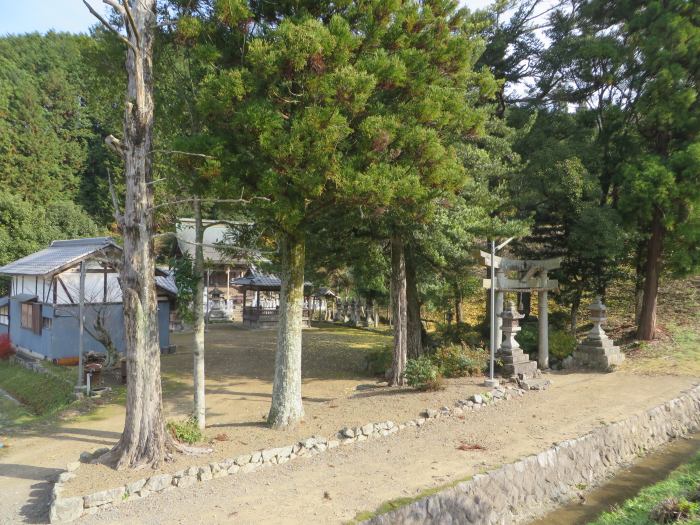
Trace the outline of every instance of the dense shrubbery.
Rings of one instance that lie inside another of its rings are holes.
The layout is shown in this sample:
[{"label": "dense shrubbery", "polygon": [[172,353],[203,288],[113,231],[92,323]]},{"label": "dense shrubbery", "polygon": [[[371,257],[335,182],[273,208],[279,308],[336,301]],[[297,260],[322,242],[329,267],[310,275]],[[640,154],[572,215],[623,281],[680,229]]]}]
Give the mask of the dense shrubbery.
[{"label": "dense shrubbery", "polygon": [[[577,342],[575,337],[569,332],[565,330],[556,328],[550,325],[549,334],[549,350],[550,358],[559,361],[572,354],[575,349]],[[538,327],[536,323],[527,323],[522,326],[522,331],[515,337],[523,350],[529,354],[537,354],[538,348]]]},{"label": "dense shrubbery", "polygon": [[550,357],[558,360],[562,360],[573,353],[576,347],[577,342],[575,337],[569,332],[562,330],[550,330],[549,339],[549,351]]},{"label": "dense shrubbery", "polygon": [[471,376],[482,373],[486,366],[488,357],[486,351],[481,348],[473,348],[465,344],[457,345],[453,344],[436,349],[433,354],[427,354],[415,359],[408,360],[404,377],[409,385],[421,390],[436,390],[443,387],[442,381],[443,377],[453,378]]},{"label": "dense shrubbery", "polygon": [[440,347],[465,344],[473,347],[483,346],[488,337],[484,338],[482,326],[472,326],[466,323],[456,323],[452,324],[447,324],[439,325],[433,336],[436,346]]},{"label": "dense shrubbery", "polygon": [[438,348],[432,356],[433,363],[438,367],[443,376],[453,378],[477,375],[481,373],[486,365],[488,357],[486,351],[480,348],[474,348],[464,345],[452,345]]},{"label": "dense shrubbery", "polygon": [[404,375],[408,385],[420,390],[438,390],[443,388],[442,375],[439,368],[428,355],[424,355],[416,359],[410,359],[407,363]]}]

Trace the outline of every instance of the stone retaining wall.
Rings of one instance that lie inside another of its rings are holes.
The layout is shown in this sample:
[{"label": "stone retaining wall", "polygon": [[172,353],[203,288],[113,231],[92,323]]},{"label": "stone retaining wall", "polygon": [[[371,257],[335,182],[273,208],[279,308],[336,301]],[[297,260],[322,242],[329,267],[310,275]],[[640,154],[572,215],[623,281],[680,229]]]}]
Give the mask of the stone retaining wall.
[{"label": "stone retaining wall", "polygon": [[352,444],[370,439],[384,438],[410,427],[421,427],[432,420],[444,417],[458,417],[470,411],[476,411],[493,404],[497,404],[524,394],[526,390],[536,390],[548,387],[549,381],[544,379],[536,383],[511,384],[497,387],[490,391],[457,401],[454,407],[445,406],[439,409],[427,409],[418,417],[400,424],[389,421],[368,424],[358,427],[345,427],[330,439],[314,436],[287,446],[261,450],[201,466],[195,466],[170,474],[159,474],[118,487],[83,496],[63,497],[63,485],[75,477],[81,463],[88,463],[109,450],[105,448],[81,454],[80,461],[68,464],[66,470],[59,475],[53,486],[49,517],[51,523],[64,523],[72,521],[85,514],[97,513],[100,509],[134,499],[146,497],[151,494],[188,486],[216,478],[250,472],[299,458],[314,455],[339,446]]},{"label": "stone retaining wall", "polygon": [[633,462],[638,456],[700,427],[700,387],[696,387],[675,398],[646,412],[600,428],[578,438],[562,442],[545,451],[487,473],[478,475],[451,488],[385,514],[377,516],[365,522],[370,525],[401,524],[494,524],[505,525],[526,523],[544,514],[553,507],[570,500],[578,494],[581,486],[590,487],[600,483],[621,467]]}]

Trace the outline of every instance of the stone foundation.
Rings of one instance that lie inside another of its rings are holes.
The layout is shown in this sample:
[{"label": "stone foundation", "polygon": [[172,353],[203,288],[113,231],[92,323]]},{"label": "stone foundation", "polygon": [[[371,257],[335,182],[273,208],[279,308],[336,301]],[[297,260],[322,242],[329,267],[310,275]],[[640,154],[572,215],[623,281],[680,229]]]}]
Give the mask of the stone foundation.
[{"label": "stone foundation", "polygon": [[640,455],[700,427],[700,387],[695,387],[680,396],[650,410],[610,425],[599,428],[578,438],[562,442],[540,453],[484,474],[476,475],[470,480],[391,512],[377,516],[365,522],[372,525],[399,524],[493,524],[506,525],[526,523],[544,514],[549,510],[574,498],[580,493],[580,486],[592,487],[600,483],[620,468],[633,462]]}]

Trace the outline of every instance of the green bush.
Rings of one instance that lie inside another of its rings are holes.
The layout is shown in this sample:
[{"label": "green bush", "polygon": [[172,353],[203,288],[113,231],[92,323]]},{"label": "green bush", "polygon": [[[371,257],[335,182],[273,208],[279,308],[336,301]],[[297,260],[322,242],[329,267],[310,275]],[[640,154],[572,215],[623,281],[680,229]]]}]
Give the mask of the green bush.
[{"label": "green bush", "polygon": [[197,419],[192,416],[182,421],[169,421],[167,424],[167,428],[175,439],[181,442],[192,444],[202,441],[203,435],[197,424]]},{"label": "green bush", "polygon": [[438,346],[445,346],[465,344],[469,346],[483,346],[484,339],[478,327],[476,328],[466,323],[456,323],[447,325],[440,325],[434,335]]},{"label": "green bush", "polygon": [[409,386],[411,386],[419,390],[438,390],[443,388],[442,376],[439,367],[434,364],[430,356],[424,355],[416,359],[411,359],[407,362],[404,376]]},{"label": "green bush", "polygon": [[549,352],[550,356],[558,360],[562,360],[573,353],[576,347],[577,342],[575,337],[570,333],[563,330],[550,330],[549,339]]},{"label": "green bush", "polygon": [[384,375],[386,371],[391,367],[393,356],[393,349],[391,346],[387,345],[377,349],[370,350],[365,357],[367,371],[373,375]]},{"label": "green bush", "polygon": [[516,335],[516,339],[523,350],[529,354],[537,353],[538,349],[538,327],[536,323],[526,323],[521,326],[521,331]]},{"label": "green bush", "polygon": [[481,348],[473,348],[466,345],[451,345],[443,347],[437,349],[432,357],[433,362],[439,369],[443,376],[451,378],[478,375],[483,371],[487,364],[488,357],[486,351]]}]

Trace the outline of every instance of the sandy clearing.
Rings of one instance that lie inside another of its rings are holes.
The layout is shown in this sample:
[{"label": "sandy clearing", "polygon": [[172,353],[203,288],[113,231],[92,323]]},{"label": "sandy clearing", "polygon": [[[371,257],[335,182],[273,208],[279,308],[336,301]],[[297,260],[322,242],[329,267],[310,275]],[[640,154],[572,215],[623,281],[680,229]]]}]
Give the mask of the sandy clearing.
[{"label": "sandy clearing", "polygon": [[[315,457],[302,459],[249,474],[229,477],[127,503],[80,520],[80,524],[261,523],[339,523],[351,519],[359,512],[373,509],[386,500],[414,495],[423,490],[450,482],[542,450],[554,442],[580,435],[602,424],[611,422],[661,403],[695,383],[692,377],[648,377],[618,373],[601,375],[585,374],[552,374],[555,386],[544,392],[531,392],[525,396],[468,415],[463,419],[451,418],[436,421],[420,429],[406,430],[388,438],[340,448]],[[455,448],[462,442],[477,443],[486,447],[484,451],[463,452]]]}]

